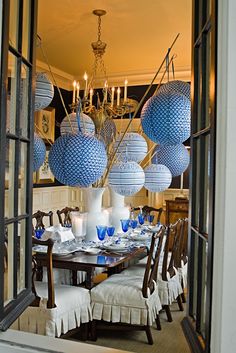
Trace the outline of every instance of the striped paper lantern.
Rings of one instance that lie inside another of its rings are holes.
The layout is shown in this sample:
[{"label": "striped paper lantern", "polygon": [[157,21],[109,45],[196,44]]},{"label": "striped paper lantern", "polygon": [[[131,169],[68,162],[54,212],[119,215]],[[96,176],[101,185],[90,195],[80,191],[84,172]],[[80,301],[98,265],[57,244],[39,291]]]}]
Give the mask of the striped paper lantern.
[{"label": "striped paper lantern", "polygon": [[[61,135],[72,133],[73,128],[73,133],[79,133],[78,120],[76,116],[76,113],[72,112],[74,113],[69,114],[69,120],[67,116],[63,119],[61,123],[60,128]],[[87,115],[81,112],[79,118],[79,122],[82,134],[83,133],[87,133],[93,135],[95,134],[95,126],[92,119]],[[71,125],[72,126],[72,130],[71,127]]]},{"label": "striped paper lantern", "polygon": [[36,73],[36,78],[35,97],[35,111],[38,111],[43,109],[47,107],[51,102],[53,98],[54,94],[54,89],[53,85],[44,72],[40,72]]},{"label": "striped paper lantern", "polygon": [[46,154],[46,147],[44,142],[40,136],[36,133],[34,133],[34,138],[33,157],[33,170],[34,172],[38,170],[44,162]]},{"label": "striped paper lantern", "polygon": [[52,146],[49,153],[49,165],[52,172],[57,179],[63,184],[70,186],[88,187],[99,179],[104,173],[107,163],[107,157],[104,144],[92,135],[79,133],[77,134],[66,134],[59,137]]},{"label": "striped paper lantern", "polygon": [[145,104],[141,113],[141,121],[144,133],[153,141],[162,145],[173,145],[181,143],[188,139],[190,135],[190,101],[184,95],[176,93],[168,92],[166,93],[162,92],[150,98]]},{"label": "striped paper lantern", "polygon": [[113,165],[109,174],[108,181],[111,188],[117,193],[124,196],[129,196],[133,195],[139,191],[140,191],[143,186],[145,181],[145,177],[143,169],[135,162],[120,162]]},{"label": "striped paper lantern", "polygon": [[159,164],[152,164],[147,167],[146,167],[144,171],[145,175],[145,182],[144,187],[151,192],[161,192],[167,189],[170,185],[172,180],[172,176],[170,171],[165,165]]},{"label": "striped paper lantern", "polygon": [[188,168],[190,160],[189,152],[183,144],[177,144],[179,145],[169,146],[156,146],[154,150],[154,154],[156,151],[156,153],[152,159],[152,163],[157,164],[162,164],[166,166],[170,171],[172,175],[172,177],[175,177],[180,175]]},{"label": "striped paper lantern", "polygon": [[[118,148],[117,155],[119,160],[122,161],[131,161],[138,162],[142,161],[145,157],[147,153],[148,147],[147,148],[147,143],[144,137],[137,133],[132,132],[130,133],[126,133]],[[114,145],[114,149],[116,149],[122,137],[123,136],[119,136],[116,140],[115,144]]]},{"label": "striped paper lantern", "polygon": [[189,83],[187,82],[182,81],[178,80],[173,80],[175,81],[170,81],[162,85],[161,86],[158,91],[158,94],[163,93],[163,92],[166,93],[170,91],[174,93],[179,93],[183,94],[186,98],[190,100],[191,98],[191,88]]}]

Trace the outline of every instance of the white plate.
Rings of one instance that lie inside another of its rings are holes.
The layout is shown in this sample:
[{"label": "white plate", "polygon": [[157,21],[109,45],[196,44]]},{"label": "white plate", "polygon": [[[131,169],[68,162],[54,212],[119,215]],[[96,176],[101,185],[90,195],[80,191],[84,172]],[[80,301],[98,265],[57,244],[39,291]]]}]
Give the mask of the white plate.
[{"label": "white plate", "polygon": [[120,244],[116,244],[106,245],[102,246],[105,248],[103,249],[114,251],[121,251],[121,252],[128,249],[128,246],[126,244],[122,243]]},{"label": "white plate", "polygon": [[146,233],[147,234],[138,234],[132,233],[134,234],[130,234],[129,238],[130,240],[143,241],[148,240],[150,237],[150,235]]},{"label": "white plate", "polygon": [[87,253],[96,255],[97,254],[101,252],[101,249],[95,248],[86,248],[88,249],[83,249],[83,251]]},{"label": "white plate", "polygon": [[[52,254],[58,256],[63,256],[71,254],[79,250],[79,248],[75,248],[73,249],[63,249],[59,250],[57,249],[53,249]],[[40,245],[32,247],[32,250],[39,253],[43,253],[46,254],[47,252],[47,246]]]}]

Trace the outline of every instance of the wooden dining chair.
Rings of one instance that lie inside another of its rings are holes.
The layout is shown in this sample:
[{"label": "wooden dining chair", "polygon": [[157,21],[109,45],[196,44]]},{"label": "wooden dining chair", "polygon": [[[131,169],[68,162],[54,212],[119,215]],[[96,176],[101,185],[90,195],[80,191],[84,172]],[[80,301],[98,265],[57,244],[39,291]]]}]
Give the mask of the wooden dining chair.
[{"label": "wooden dining chair", "polygon": [[58,216],[59,222],[63,227],[67,227],[71,226],[71,221],[70,212],[75,211],[79,212],[79,208],[77,207],[73,208],[69,207],[66,207],[60,210],[56,210],[58,211],[56,212]]},{"label": "wooden dining chair", "polygon": [[35,218],[36,221],[34,226],[33,224],[33,229],[37,230],[41,229],[45,229],[45,225],[43,221],[44,218],[48,218],[48,220],[49,226],[53,226],[53,213],[54,212],[50,211],[47,213],[39,210],[33,214],[32,217],[32,222]]},{"label": "wooden dining chair", "polygon": [[[142,211],[145,218],[147,218],[147,216],[153,212],[157,213],[157,216],[156,223],[159,223],[160,221],[163,210],[163,208],[156,208],[146,205],[142,207]],[[131,209],[134,211],[137,211],[141,209],[139,207],[135,207]]]},{"label": "wooden dining chair", "polygon": [[138,330],[145,330],[149,344],[153,344],[153,340],[150,327],[156,320],[157,329],[161,329],[159,317],[159,311],[162,307],[159,299],[158,290],[155,279],[157,277],[158,265],[160,254],[162,241],[165,229],[163,228],[157,233],[153,234],[149,253],[143,277],[135,275],[131,275],[115,274],[109,277],[91,290],[91,298],[94,330],[96,331],[96,321],[105,321],[110,323],[110,325],[129,325]]},{"label": "wooden dining chair", "polygon": [[27,332],[56,337],[65,337],[69,335],[81,326],[84,330],[83,338],[86,339],[87,331],[87,323],[92,320],[89,290],[85,288],[65,285],[55,285],[53,277],[52,256],[53,242],[52,238],[45,241],[32,238],[33,245],[42,245],[47,247],[47,282],[35,281],[35,275],[37,271],[37,263],[35,257],[33,257],[32,291],[35,295],[35,299],[31,305],[24,311],[14,324],[12,328]]},{"label": "wooden dining chair", "polygon": [[[159,269],[158,278],[157,282],[159,295],[163,308],[165,309],[168,321],[170,322],[172,321],[172,317],[170,309],[170,306],[176,299],[180,310],[184,311],[181,299],[181,295],[183,291],[180,280],[178,271],[175,267],[175,265],[178,261],[178,257],[180,253],[181,236],[181,232],[183,224],[183,220],[179,219],[176,223],[167,227],[166,242],[165,240],[164,254],[161,268]],[[170,243],[173,239],[173,244],[170,252]]]}]

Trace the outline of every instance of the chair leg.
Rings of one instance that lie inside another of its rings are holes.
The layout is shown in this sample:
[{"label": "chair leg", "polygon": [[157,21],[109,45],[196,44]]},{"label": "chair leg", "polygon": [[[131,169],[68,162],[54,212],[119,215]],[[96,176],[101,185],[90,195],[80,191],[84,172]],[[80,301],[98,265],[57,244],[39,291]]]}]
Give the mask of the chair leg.
[{"label": "chair leg", "polygon": [[167,317],[168,322],[172,322],[173,321],[169,305],[164,305],[164,307]]},{"label": "chair leg", "polygon": [[186,298],[184,293],[184,291],[181,295],[182,302],[185,303],[186,303]]},{"label": "chair leg", "polygon": [[153,340],[151,332],[150,326],[146,326],[146,328],[145,329],[148,341],[148,344],[153,345]]},{"label": "chair leg", "polygon": [[83,323],[85,324],[81,324],[81,339],[82,341],[86,341],[88,338],[88,323]]},{"label": "chair leg", "polygon": [[161,326],[160,319],[159,315],[157,315],[156,320],[155,318],[157,330],[161,330]]},{"label": "chair leg", "polygon": [[184,311],[183,305],[181,300],[181,296],[180,295],[177,297],[177,301],[179,308],[180,311]]},{"label": "chair leg", "polygon": [[90,325],[91,329],[91,339],[92,341],[96,341],[97,339],[97,334],[96,321],[94,320],[92,321],[91,322],[91,327]]}]

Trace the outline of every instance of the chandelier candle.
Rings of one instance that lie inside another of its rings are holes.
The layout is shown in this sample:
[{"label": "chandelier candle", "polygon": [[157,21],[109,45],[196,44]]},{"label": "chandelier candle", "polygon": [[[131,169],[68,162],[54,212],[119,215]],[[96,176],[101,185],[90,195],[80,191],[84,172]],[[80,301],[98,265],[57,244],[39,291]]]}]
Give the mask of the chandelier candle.
[{"label": "chandelier candle", "polygon": [[108,84],[106,80],[104,87],[105,87],[104,101],[105,104],[107,101],[107,96],[108,88]]},{"label": "chandelier candle", "polygon": [[87,96],[88,84],[88,76],[86,72],[85,71],[84,77],[85,83],[84,98],[88,97]]},{"label": "chandelier candle", "polygon": [[121,90],[119,86],[117,89],[117,106],[121,105],[120,104],[120,96]]},{"label": "chandelier candle", "polygon": [[80,85],[78,81],[76,87],[77,89],[76,94],[76,98],[79,99],[79,95]]},{"label": "chandelier candle", "polygon": [[127,86],[128,82],[129,81],[125,80],[124,93],[124,104],[127,100]]},{"label": "chandelier candle", "polygon": [[114,101],[114,99],[115,87],[112,87],[112,91],[111,100],[111,107],[113,107]]},{"label": "chandelier candle", "polygon": [[73,81],[73,97],[72,102],[74,105],[75,101],[76,87],[76,81]]}]

